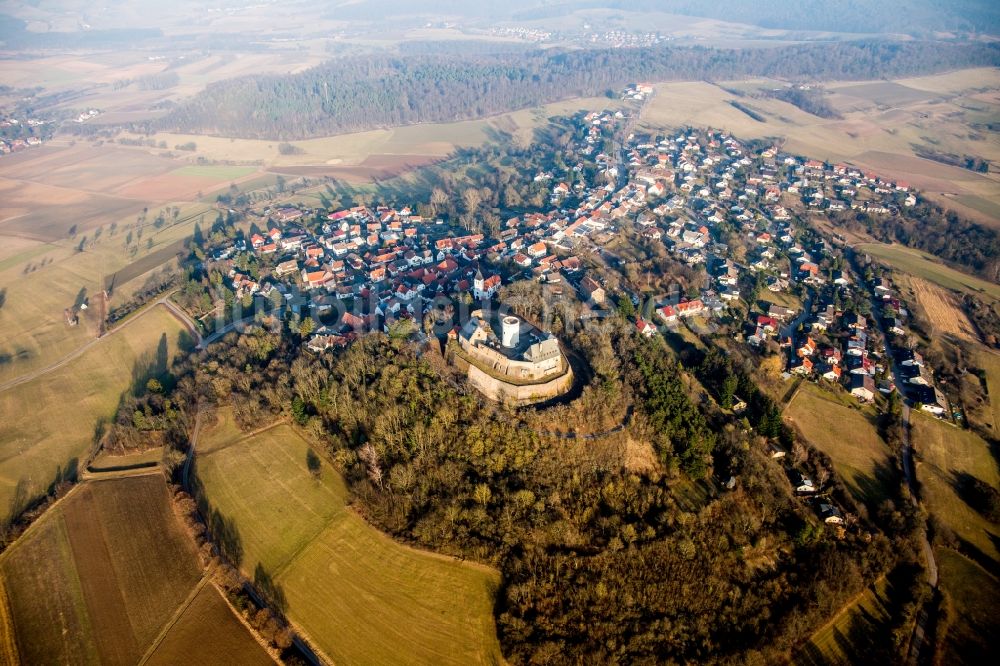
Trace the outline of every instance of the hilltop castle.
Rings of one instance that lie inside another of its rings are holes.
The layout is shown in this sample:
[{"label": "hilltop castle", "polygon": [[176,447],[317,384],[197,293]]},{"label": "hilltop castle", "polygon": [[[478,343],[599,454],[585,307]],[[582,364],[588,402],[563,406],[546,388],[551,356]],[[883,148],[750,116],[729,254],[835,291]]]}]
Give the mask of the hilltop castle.
[{"label": "hilltop castle", "polygon": [[458,345],[454,358],[460,365],[467,364],[470,383],[490,398],[520,404],[542,401],[565,393],[572,385],[572,370],[555,337],[540,330],[516,316],[486,317],[480,309],[454,335]]}]

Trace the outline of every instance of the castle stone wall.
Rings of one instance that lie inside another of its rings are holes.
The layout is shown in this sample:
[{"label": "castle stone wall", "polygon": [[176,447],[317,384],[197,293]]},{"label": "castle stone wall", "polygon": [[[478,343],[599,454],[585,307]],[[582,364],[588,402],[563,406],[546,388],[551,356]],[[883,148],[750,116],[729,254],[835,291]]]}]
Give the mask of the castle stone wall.
[{"label": "castle stone wall", "polygon": [[490,399],[519,406],[540,402],[559,396],[569,391],[573,384],[574,375],[571,367],[567,364],[565,373],[547,382],[520,386],[505,382],[490,375],[474,365],[470,364],[468,368],[468,378],[471,384]]}]

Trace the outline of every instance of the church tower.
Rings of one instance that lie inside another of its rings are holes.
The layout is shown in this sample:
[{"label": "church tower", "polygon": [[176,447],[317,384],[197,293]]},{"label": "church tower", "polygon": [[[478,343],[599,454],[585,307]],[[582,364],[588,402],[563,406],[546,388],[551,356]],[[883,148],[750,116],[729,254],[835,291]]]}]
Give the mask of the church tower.
[{"label": "church tower", "polygon": [[483,297],[485,289],[485,281],[481,271],[477,269],[477,271],[474,277],[473,287],[474,297],[478,299]]}]

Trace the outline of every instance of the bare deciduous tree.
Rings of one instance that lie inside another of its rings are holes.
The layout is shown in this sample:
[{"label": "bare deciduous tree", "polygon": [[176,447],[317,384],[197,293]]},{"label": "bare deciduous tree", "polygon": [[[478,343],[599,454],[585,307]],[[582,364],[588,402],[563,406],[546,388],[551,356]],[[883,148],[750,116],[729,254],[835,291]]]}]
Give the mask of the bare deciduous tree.
[{"label": "bare deciduous tree", "polygon": [[365,465],[369,477],[381,490],[383,487],[383,472],[380,464],[379,455],[374,446],[369,442],[364,445],[358,452],[358,456]]}]

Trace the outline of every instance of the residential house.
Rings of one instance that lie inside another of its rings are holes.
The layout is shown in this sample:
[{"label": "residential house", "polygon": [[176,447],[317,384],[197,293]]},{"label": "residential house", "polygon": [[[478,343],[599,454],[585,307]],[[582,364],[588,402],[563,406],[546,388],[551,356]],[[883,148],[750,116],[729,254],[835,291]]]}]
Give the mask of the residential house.
[{"label": "residential house", "polygon": [[586,298],[599,305],[603,305],[606,298],[606,293],[603,287],[590,276],[585,276],[580,283],[581,290]]},{"label": "residential house", "polygon": [[820,377],[828,381],[834,382],[838,382],[842,374],[842,370],[840,366],[832,363],[826,363],[820,367],[819,373]]},{"label": "residential house", "polygon": [[860,400],[866,402],[872,401],[875,398],[876,388],[874,380],[870,375],[851,374],[851,386],[850,393]]},{"label": "residential house", "polygon": [[919,404],[922,411],[938,416],[945,414],[948,408],[948,403],[946,398],[940,390],[932,386],[921,386],[915,388],[912,392],[912,396],[915,402]]},{"label": "residential house", "polygon": [[792,360],[789,370],[792,374],[807,376],[811,374],[814,369],[814,365],[810,358],[804,356],[802,357],[798,357]]},{"label": "residential house", "polygon": [[836,506],[822,502],[819,506],[820,511],[820,515],[823,519],[824,523],[834,525],[842,525],[844,521],[841,512]]},{"label": "residential house", "polygon": [[818,492],[818,490],[815,486],[812,480],[798,472],[793,472],[793,485],[797,493],[802,494],[812,494]]},{"label": "residential house", "polygon": [[648,322],[641,318],[637,318],[636,325],[637,330],[643,337],[652,337],[656,332],[656,327]]},{"label": "residential house", "polygon": [[285,261],[280,263],[275,266],[274,275],[279,278],[299,272],[299,268],[297,260],[292,259],[292,260]]},{"label": "residential house", "polygon": [[678,316],[676,309],[671,305],[667,305],[657,309],[657,314],[665,323],[670,324],[676,323]]},{"label": "residential house", "polygon": [[768,315],[777,320],[782,322],[794,316],[795,311],[787,307],[772,303],[768,303]]},{"label": "residential house", "polygon": [[694,299],[689,301],[678,303],[675,307],[677,314],[682,317],[695,316],[703,313],[705,306],[701,299]]},{"label": "residential house", "polygon": [[904,349],[899,353],[900,364],[906,367],[915,366],[924,367],[924,360],[921,354],[915,350],[909,349]]}]

